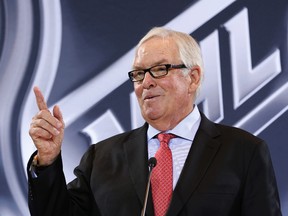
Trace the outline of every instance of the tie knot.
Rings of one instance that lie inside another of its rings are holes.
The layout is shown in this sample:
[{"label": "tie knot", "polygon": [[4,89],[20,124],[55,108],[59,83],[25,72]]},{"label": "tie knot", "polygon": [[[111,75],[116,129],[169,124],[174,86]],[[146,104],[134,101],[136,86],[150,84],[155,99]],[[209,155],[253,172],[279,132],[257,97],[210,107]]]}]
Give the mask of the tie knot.
[{"label": "tie knot", "polygon": [[168,145],[171,138],[175,138],[176,136],[174,134],[166,133],[161,133],[157,135],[158,140],[160,141],[160,146],[162,143],[166,143],[164,144]]}]

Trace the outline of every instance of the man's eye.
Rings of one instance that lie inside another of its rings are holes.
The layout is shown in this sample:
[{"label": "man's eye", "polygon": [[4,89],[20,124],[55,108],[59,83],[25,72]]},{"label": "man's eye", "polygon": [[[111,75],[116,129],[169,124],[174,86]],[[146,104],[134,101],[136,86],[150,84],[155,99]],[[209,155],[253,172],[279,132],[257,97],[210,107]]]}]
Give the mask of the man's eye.
[{"label": "man's eye", "polygon": [[134,76],[135,77],[144,77],[142,76],[146,73],[143,71],[135,71]]},{"label": "man's eye", "polygon": [[161,72],[166,71],[166,67],[164,66],[158,66],[152,69],[154,72]]},{"label": "man's eye", "polygon": [[140,76],[144,75],[144,71],[138,71],[137,73],[138,77],[140,74]]}]

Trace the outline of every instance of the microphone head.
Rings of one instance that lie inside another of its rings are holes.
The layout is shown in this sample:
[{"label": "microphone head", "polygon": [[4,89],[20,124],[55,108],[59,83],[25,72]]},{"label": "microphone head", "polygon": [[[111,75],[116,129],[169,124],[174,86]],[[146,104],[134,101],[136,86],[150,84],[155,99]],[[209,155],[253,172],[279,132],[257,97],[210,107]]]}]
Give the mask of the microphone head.
[{"label": "microphone head", "polygon": [[152,168],[154,168],[157,164],[157,159],[155,157],[151,157],[148,161],[148,166]]}]

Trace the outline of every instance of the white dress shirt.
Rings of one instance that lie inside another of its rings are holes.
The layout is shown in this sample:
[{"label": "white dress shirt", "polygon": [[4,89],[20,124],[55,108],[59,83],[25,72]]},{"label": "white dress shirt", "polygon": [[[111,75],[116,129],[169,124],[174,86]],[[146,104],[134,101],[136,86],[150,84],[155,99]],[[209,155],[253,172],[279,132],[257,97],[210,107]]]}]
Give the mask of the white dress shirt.
[{"label": "white dress shirt", "polygon": [[[196,105],[193,110],[193,111],[180,122],[176,127],[171,130],[165,131],[165,133],[171,133],[177,135],[177,137],[170,140],[169,145],[172,152],[173,170],[173,190],[177,183],[185,162],[195,136],[196,132],[199,127],[201,118],[200,113]],[[158,130],[149,125],[147,133],[148,147],[148,158],[154,157],[157,151],[160,146],[160,141],[155,137],[158,133],[162,132]]]}]

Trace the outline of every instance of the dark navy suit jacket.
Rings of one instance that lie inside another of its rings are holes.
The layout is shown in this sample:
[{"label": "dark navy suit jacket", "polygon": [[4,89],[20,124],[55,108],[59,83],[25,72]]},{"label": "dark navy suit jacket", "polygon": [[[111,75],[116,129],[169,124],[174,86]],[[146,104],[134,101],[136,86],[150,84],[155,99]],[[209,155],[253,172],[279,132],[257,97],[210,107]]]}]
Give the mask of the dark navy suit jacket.
[{"label": "dark navy suit jacket", "polygon": [[[242,130],[235,128],[213,123],[201,113],[201,122],[178,182],[174,190],[172,200],[167,215],[172,216],[281,216],[279,198],[273,169],[268,149],[264,141]],[[60,215],[72,215],[133,216],[140,215],[143,205],[148,174],[147,160],[148,161],[146,132],[148,127],[147,123],[142,127],[110,138],[91,146],[85,154],[75,172],[77,178],[66,186],[62,165],[61,156],[51,165],[40,171],[38,178],[32,178],[31,173],[28,168],[29,194],[29,206],[31,215]],[[146,212],[146,216],[153,216],[153,204],[150,191]],[[33,155],[28,164],[29,169]]]}]

